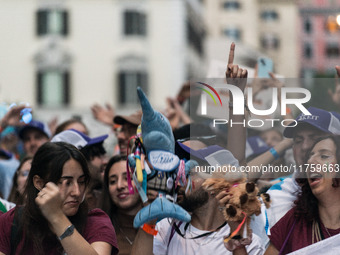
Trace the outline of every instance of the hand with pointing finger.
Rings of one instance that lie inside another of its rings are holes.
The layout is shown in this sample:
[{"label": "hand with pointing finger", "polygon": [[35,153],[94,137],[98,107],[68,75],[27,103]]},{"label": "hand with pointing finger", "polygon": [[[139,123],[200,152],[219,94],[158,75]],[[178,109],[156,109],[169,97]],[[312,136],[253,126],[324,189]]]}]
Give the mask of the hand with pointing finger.
[{"label": "hand with pointing finger", "polygon": [[226,73],[226,79],[228,84],[230,84],[234,85],[238,87],[243,91],[245,89],[247,81],[247,77],[248,73],[246,69],[243,69],[233,63],[234,61],[235,43],[232,43],[230,47],[228,62]]}]

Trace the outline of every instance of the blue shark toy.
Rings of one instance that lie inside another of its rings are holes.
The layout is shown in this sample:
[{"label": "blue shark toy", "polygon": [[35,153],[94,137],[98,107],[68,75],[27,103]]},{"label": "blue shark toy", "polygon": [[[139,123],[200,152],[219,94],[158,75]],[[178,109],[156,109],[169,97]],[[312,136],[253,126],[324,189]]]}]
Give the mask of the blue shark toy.
[{"label": "blue shark toy", "polygon": [[[131,169],[133,179],[137,189],[144,203],[148,200],[146,193],[148,188],[158,191],[158,197],[150,204],[140,210],[135,217],[134,222],[134,227],[137,228],[150,221],[155,219],[160,220],[167,217],[177,219],[184,222],[189,222],[191,219],[191,215],[175,203],[177,197],[176,188],[179,181],[182,185],[186,185],[186,178],[190,170],[198,163],[194,161],[189,161],[185,162],[181,160],[174,154],[175,148],[175,142],[171,127],[168,119],[159,112],[154,110],[143,91],[138,86],[137,91],[143,113],[141,127],[137,132],[135,146],[135,153],[128,156],[128,167],[127,171],[130,193],[134,192],[131,182],[130,173]],[[145,160],[147,157],[148,163]]]}]

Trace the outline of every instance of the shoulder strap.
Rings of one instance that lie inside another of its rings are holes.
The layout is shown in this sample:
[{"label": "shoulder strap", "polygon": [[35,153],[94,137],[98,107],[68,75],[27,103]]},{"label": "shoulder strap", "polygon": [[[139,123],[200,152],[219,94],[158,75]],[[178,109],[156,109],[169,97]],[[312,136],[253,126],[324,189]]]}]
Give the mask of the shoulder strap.
[{"label": "shoulder strap", "polygon": [[295,218],[292,226],[282,246],[279,252],[279,255],[283,254],[284,249],[288,241],[289,237],[290,237],[293,230],[295,226],[296,222],[296,218]]},{"label": "shoulder strap", "polygon": [[174,235],[174,234],[179,227],[180,227],[183,222],[181,220],[178,225],[176,225],[175,221],[172,225],[171,231],[168,243],[167,247],[168,246],[169,248],[169,245]]},{"label": "shoulder strap", "polygon": [[15,212],[11,228],[10,244],[11,246],[11,254],[15,254],[16,248],[18,247],[16,247],[18,243],[18,238],[19,224],[17,220],[21,218],[23,210],[23,207],[18,207],[15,211]]}]

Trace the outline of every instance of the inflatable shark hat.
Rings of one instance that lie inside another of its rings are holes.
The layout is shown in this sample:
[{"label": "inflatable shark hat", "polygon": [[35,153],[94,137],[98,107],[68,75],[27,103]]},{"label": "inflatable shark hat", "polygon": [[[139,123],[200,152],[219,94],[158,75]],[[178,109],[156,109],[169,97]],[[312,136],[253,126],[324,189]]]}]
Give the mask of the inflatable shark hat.
[{"label": "inflatable shark hat", "polygon": [[159,112],[154,110],[148,100],[141,88],[137,88],[137,91],[141,106],[143,114],[141,123],[142,131],[143,143],[146,151],[159,150],[164,150],[169,152],[174,153],[175,149],[175,142],[171,126],[168,120],[164,115]]},{"label": "inflatable shark hat", "polygon": [[[175,142],[171,127],[167,118],[159,112],[154,110],[143,91],[138,86],[137,91],[143,113],[141,125],[141,137],[136,144],[136,153],[128,155],[128,162],[130,167],[134,169],[132,175],[134,182],[143,202],[147,201],[146,191],[148,187],[158,191],[158,197],[150,204],[140,210],[135,217],[134,222],[134,227],[137,228],[150,221],[155,219],[160,220],[164,218],[174,218],[184,222],[189,222],[191,219],[191,215],[175,203],[177,196],[176,189],[179,181],[182,185],[186,185],[186,176],[197,163],[196,162],[180,160],[174,153],[175,147]],[[143,154],[146,155],[151,167],[150,169],[148,165],[144,160]]]}]

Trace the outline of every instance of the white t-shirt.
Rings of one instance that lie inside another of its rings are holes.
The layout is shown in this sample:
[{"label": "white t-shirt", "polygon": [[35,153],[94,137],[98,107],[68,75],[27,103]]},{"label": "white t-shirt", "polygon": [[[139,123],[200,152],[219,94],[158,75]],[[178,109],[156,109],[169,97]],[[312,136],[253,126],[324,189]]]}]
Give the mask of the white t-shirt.
[{"label": "white t-shirt", "polygon": [[[229,235],[230,229],[227,224],[218,231],[206,236],[196,239],[187,239],[209,232],[197,229],[190,224],[185,232],[184,229],[186,223],[182,223],[179,228],[186,238],[184,238],[175,232],[169,244],[172,227],[170,223],[171,219],[166,218],[157,223],[156,226],[158,233],[154,238],[153,247],[153,253],[156,255],[193,255],[198,254],[229,255],[233,254],[225,248],[223,241],[224,236]],[[248,254],[253,255],[259,255],[264,253],[264,247],[262,247],[258,235],[253,234],[252,243],[246,247]]]},{"label": "white t-shirt", "polygon": [[[295,182],[295,176],[287,178],[282,181],[282,182],[274,184],[267,192],[270,196],[271,202],[270,206],[267,210],[268,217],[269,221],[269,229],[275,225],[294,205],[294,202],[297,198],[297,196],[300,191],[299,185]],[[267,234],[270,235],[270,233]]]}]

